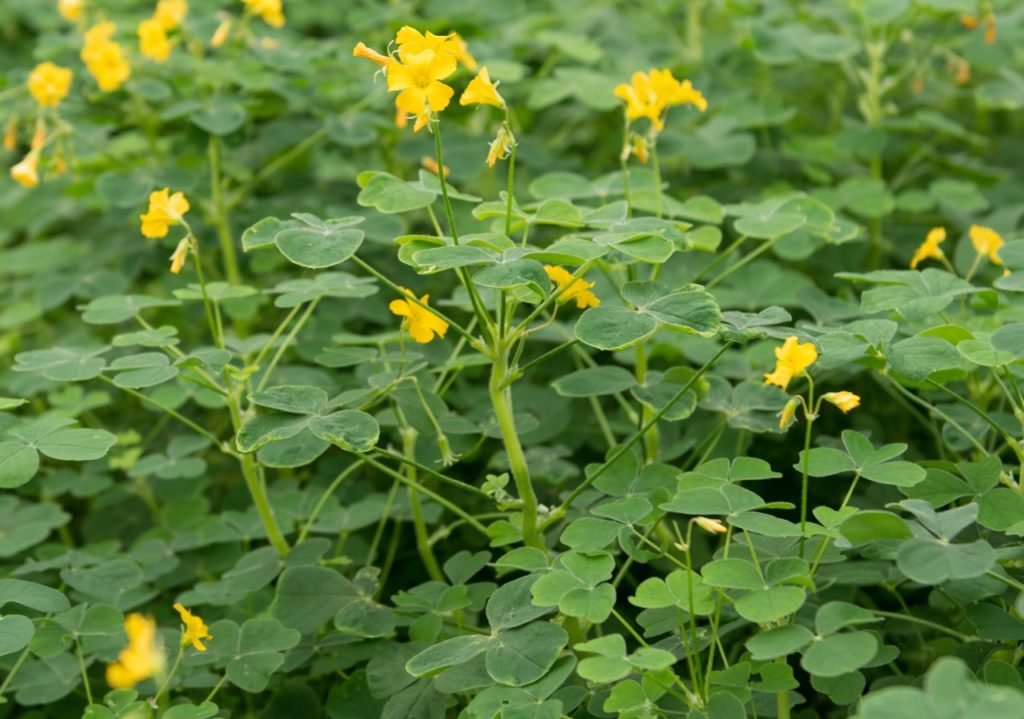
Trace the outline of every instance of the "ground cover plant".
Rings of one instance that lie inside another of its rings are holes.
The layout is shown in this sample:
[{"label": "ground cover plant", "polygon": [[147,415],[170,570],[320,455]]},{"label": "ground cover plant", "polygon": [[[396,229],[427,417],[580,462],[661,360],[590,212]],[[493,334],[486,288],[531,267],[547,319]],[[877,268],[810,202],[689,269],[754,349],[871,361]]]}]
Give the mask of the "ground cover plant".
[{"label": "ground cover plant", "polygon": [[0,6],[0,103],[5,169],[0,197],[0,718],[660,719],[1024,717],[1024,489],[1024,301],[1024,7],[1012,0],[509,0],[498,3],[268,0],[5,0]]}]

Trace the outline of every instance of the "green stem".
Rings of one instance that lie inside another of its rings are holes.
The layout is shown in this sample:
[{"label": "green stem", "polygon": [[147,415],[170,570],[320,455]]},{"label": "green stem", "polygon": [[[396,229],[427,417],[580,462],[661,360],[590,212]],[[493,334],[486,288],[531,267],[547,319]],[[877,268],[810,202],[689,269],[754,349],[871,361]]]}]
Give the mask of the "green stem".
[{"label": "green stem", "polygon": [[309,319],[319,302],[320,296],[311,301],[305,310],[275,353],[256,387],[257,392],[262,390],[270,380],[277,365],[285,352],[294,340],[298,333]]},{"label": "green stem", "polygon": [[[507,202],[506,213],[505,236],[511,238],[514,195],[514,180],[516,156],[516,143],[512,142],[509,157],[507,183]],[[508,130],[511,135],[510,117],[507,110],[505,124]],[[440,147],[439,140],[438,147]]]},{"label": "green stem", "polygon": [[931,386],[945,393],[960,403],[967,407],[989,425],[1006,443],[1016,456],[1020,464],[1024,465],[1024,452],[1019,443],[1008,434],[993,420],[989,414],[981,409],[975,404],[947,387],[929,378],[926,382]]},{"label": "green stem", "polygon": [[[789,688],[777,692],[777,719],[790,719]],[[787,665],[786,657],[779,657],[776,661],[780,664]]]},{"label": "green stem", "polygon": [[[407,490],[413,517],[413,525],[417,551],[430,578],[437,582],[445,582],[444,576],[430,543],[417,488],[417,472],[415,467],[411,465],[405,465],[405,471],[408,479]],[[399,410],[398,415],[403,424],[400,431],[402,438],[404,456],[415,461],[415,446],[417,434],[416,430],[404,424],[404,418]]]},{"label": "green stem", "polygon": [[900,620],[921,625],[956,638],[962,642],[968,642],[972,640],[972,637],[955,631],[946,626],[911,615],[885,611],[874,609],[867,610],[877,616],[892,619]]},{"label": "green stem", "polygon": [[76,635],[75,641],[76,649],[76,653],[80,669],[82,680],[85,690],[88,704],[92,705],[94,701],[90,683],[88,677],[87,673],[80,641]]},{"label": "green stem", "polygon": [[162,697],[164,693],[167,689],[179,666],[184,652],[184,644],[179,642],[178,652],[170,671],[164,679],[157,692],[150,702],[154,705],[159,705]]},{"label": "green stem", "polygon": [[217,683],[212,689],[205,699],[203,703],[211,702],[216,694],[226,681],[227,677],[225,673],[220,679]]},{"label": "green stem", "polygon": [[811,376],[807,374],[808,388],[807,402],[805,406],[806,427],[805,431],[803,461],[801,469],[802,474],[801,485],[801,513],[800,518],[801,534],[799,550],[799,555],[802,559],[805,551],[809,476],[809,455],[812,435],[813,423],[816,418],[816,409],[814,405],[814,385]]},{"label": "green stem", "polygon": [[524,375],[527,370],[544,362],[548,359],[563,351],[576,345],[579,340],[573,339],[565,342],[546,352],[534,359],[524,364],[514,368],[506,382],[506,387],[516,379]]},{"label": "green stem", "polygon": [[[214,435],[199,425],[185,417],[173,409],[133,389],[125,387],[119,387],[117,388],[156,408],[177,420],[191,429],[210,440],[216,447],[223,450],[220,440]],[[113,386],[117,386],[110,378],[104,375],[99,375],[98,378]]]},{"label": "green stem", "polygon": [[221,171],[221,165],[222,145],[219,137],[211,135],[208,144],[208,156],[211,178],[211,198],[213,206],[214,222],[219,238],[225,277],[230,284],[235,285],[241,284],[241,274],[239,269],[238,260],[224,198]]},{"label": "green stem", "polygon": [[[652,425],[650,429],[643,434],[644,458],[647,463],[652,463],[658,461],[660,441],[659,431],[656,422],[651,422],[654,410],[646,404],[642,404],[640,422],[641,426]],[[643,386],[646,376],[648,366],[645,341],[641,341],[635,347],[635,376],[638,384]]]},{"label": "green stem", "polygon": [[30,647],[26,647],[22,652],[6,677],[0,687],[0,697],[1,697],[26,660],[30,652]]},{"label": "green stem", "polygon": [[737,262],[712,279],[706,284],[706,288],[710,289],[730,275],[745,266],[772,247],[778,241],[779,237],[775,237],[766,241],[742,258]]},{"label": "green stem", "polygon": [[190,227],[186,226],[191,250],[194,256],[194,263],[208,324],[216,346],[222,350],[224,346],[223,333],[218,330],[220,326],[216,319],[208,293],[203,271],[198,241]]},{"label": "green stem", "polygon": [[656,140],[650,141],[650,156],[655,185],[655,216],[660,219],[662,217],[664,200],[663,196],[662,179]]},{"label": "green stem", "polygon": [[296,541],[296,545],[302,544],[309,534],[323,508],[328,500],[347,477],[348,477],[365,463],[363,459],[354,462],[339,473],[329,486],[325,490],[311,512]]}]

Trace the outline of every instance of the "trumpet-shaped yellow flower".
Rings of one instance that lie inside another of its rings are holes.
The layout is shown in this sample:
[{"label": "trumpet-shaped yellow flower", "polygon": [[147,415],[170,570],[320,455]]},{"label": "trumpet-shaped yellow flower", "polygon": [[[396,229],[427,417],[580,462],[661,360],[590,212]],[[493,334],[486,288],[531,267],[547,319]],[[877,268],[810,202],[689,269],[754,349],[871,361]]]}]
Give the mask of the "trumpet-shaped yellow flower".
[{"label": "trumpet-shaped yellow flower", "polygon": [[651,122],[655,131],[661,131],[664,126],[663,115],[669,107],[684,104],[692,104],[703,113],[707,108],[707,102],[703,95],[693,87],[689,80],[679,82],[668,69],[659,70],[653,69],[648,73],[636,72],[632,75],[630,84],[620,84],[615,89],[615,94],[626,103],[627,118],[631,121],[645,117]]},{"label": "trumpet-shaped yellow flower", "polygon": [[801,344],[796,336],[790,336],[784,342],[782,346],[775,349],[775,354],[777,361],[773,372],[765,374],[765,384],[774,384],[783,389],[787,389],[789,382],[796,376],[801,374],[816,361],[818,354],[814,343],[805,343]]},{"label": "trumpet-shaped yellow flower", "polygon": [[72,73],[70,69],[59,66],[52,62],[47,61],[36,66],[28,76],[27,86],[32,97],[41,107],[56,107],[68,94],[72,80]]},{"label": "trumpet-shaped yellow flower", "polygon": [[190,247],[190,238],[187,236],[180,240],[174,252],[170,257],[171,263],[170,272],[173,274],[179,274],[186,263]]},{"label": "trumpet-shaped yellow flower", "polygon": [[559,290],[566,288],[560,296],[558,302],[563,303],[572,300],[576,301],[577,308],[582,309],[600,306],[600,301],[591,290],[595,283],[585,281],[580,278],[573,278],[571,273],[559,266],[546,265],[544,268],[549,278],[556,283]]},{"label": "trumpet-shaped yellow flower", "polygon": [[501,124],[495,138],[489,145],[489,150],[486,161],[489,167],[493,167],[497,160],[502,160],[508,157],[515,145],[515,137],[509,130],[506,124]]},{"label": "trumpet-shaped yellow flower", "polygon": [[154,17],[141,20],[137,28],[140,51],[143,55],[157,62],[163,62],[170,56],[171,48],[164,25]]},{"label": "trumpet-shaped yellow flower", "polygon": [[100,89],[106,92],[114,91],[124,83],[130,75],[131,70],[122,47],[112,39],[117,27],[113,22],[101,22],[85,32],[85,41],[80,55],[87,68],[96,80]]},{"label": "trumpet-shaped yellow flower", "polygon": [[11,167],[10,172],[10,177],[24,187],[29,188],[35,187],[39,183],[38,168],[38,164],[39,156],[37,151],[31,151],[20,162]]},{"label": "trumpet-shaped yellow flower", "polygon": [[779,414],[780,419],[779,424],[779,429],[785,429],[793,419],[800,402],[800,400],[795,397],[791,397]]},{"label": "trumpet-shaped yellow flower", "polygon": [[823,400],[828,402],[839,408],[844,414],[860,406],[861,397],[851,392],[843,391],[826,393],[822,397]]},{"label": "trumpet-shaped yellow flower", "polygon": [[460,105],[479,104],[489,104],[502,110],[505,106],[505,101],[497,91],[496,84],[491,81],[487,67],[481,67],[479,73],[469,83],[460,98]]},{"label": "trumpet-shaped yellow flower", "polygon": [[230,19],[225,19],[220,22],[212,36],[210,42],[211,47],[218,48],[224,44],[228,38],[233,24],[232,20]]},{"label": "trumpet-shaped yellow flower", "polygon": [[167,188],[150,193],[148,212],[140,217],[142,234],[148,238],[161,238],[167,236],[170,226],[182,223],[183,216],[190,210],[190,205],[182,192],[176,192],[172,196]]},{"label": "trumpet-shaped yellow flower", "polygon": [[380,53],[370,48],[360,41],[353,49],[352,54],[354,57],[358,57],[369,60],[382,67],[386,67],[392,59],[388,56]]},{"label": "trumpet-shaped yellow flower", "polygon": [[285,23],[282,4],[282,0],[242,0],[248,11],[261,17],[267,24],[277,28],[282,27]]},{"label": "trumpet-shaped yellow flower", "polygon": [[[431,311],[412,301],[405,299],[392,300],[388,308],[393,314],[405,318],[410,334],[415,341],[422,344],[429,343],[437,336],[443,339],[448,328],[448,323]],[[405,288],[401,288],[404,293],[410,297],[415,297],[413,292]],[[424,304],[428,303],[429,295],[424,295],[419,300]]]},{"label": "trumpet-shaped yellow flower", "polygon": [[699,527],[712,534],[722,534],[727,533],[728,528],[719,520],[703,516],[696,516],[694,521]]},{"label": "trumpet-shaped yellow flower", "polygon": [[470,53],[467,42],[457,33],[452,32],[450,36],[457,45],[457,51],[454,53],[457,61],[471,71],[475,71],[478,64],[474,56]]},{"label": "trumpet-shaped yellow flower", "polygon": [[398,59],[392,59],[386,66],[388,90],[400,92],[396,99],[396,106],[401,110],[417,118],[414,129],[418,130],[425,125],[431,113],[443,111],[448,105],[454,93],[453,89],[441,81],[453,73],[457,67],[455,57],[447,52],[425,49],[417,53],[410,53],[400,49]]},{"label": "trumpet-shaped yellow flower", "polygon": [[929,231],[925,239],[922,243],[915,251],[910,263],[910,268],[915,269],[920,263],[926,259],[942,259],[945,255],[939,246],[946,238],[946,230],[942,227],[936,227]]},{"label": "trumpet-shaped yellow flower", "polygon": [[188,13],[188,5],[187,0],[159,0],[154,13],[154,19],[158,21],[165,31],[172,31],[181,25]]},{"label": "trumpet-shaped yellow flower", "polygon": [[179,614],[185,627],[181,641],[183,646],[190,644],[197,650],[201,652],[206,651],[206,647],[202,642],[213,638],[209,633],[209,628],[199,616],[193,614],[180,603],[176,603],[172,606]]},{"label": "trumpet-shaped yellow flower", "polygon": [[62,18],[69,22],[77,22],[81,17],[84,11],[85,4],[84,0],[58,0],[57,5],[57,9]]},{"label": "trumpet-shaped yellow flower", "polygon": [[117,662],[109,664],[106,671],[107,683],[114,689],[130,688],[139,682],[157,675],[163,670],[165,659],[157,640],[157,626],[155,620],[138,613],[130,613],[125,620],[125,630],[128,637],[128,646],[119,654]]},{"label": "trumpet-shaped yellow flower", "polygon": [[1001,265],[1002,261],[998,254],[999,249],[1005,244],[1002,238],[995,230],[987,227],[976,225],[972,225],[969,230],[969,235],[974,248],[979,255],[985,255],[994,265]]}]

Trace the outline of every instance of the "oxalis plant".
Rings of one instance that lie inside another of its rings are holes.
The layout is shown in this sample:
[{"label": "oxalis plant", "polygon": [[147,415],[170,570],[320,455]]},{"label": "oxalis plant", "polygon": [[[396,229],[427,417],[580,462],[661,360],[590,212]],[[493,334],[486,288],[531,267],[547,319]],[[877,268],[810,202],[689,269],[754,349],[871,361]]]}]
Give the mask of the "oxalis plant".
[{"label": "oxalis plant", "polygon": [[[1024,715],[1022,553],[1024,404],[1020,171],[986,151],[989,134],[1019,130],[1022,12],[993,2],[652,3],[574,18],[521,5],[525,22],[479,23],[479,63],[465,37],[398,5],[351,13],[378,41],[298,40],[284,28],[292,6],[318,39],[327,20],[319,3],[248,0],[215,11],[178,0],[141,4],[60,0],[46,58],[1,89],[11,183],[0,188],[0,265],[7,307],[0,312],[0,716],[114,718],[548,719],[805,717],[1018,719]],[[556,66],[563,55],[585,65],[605,57],[586,32],[621,40],[626,25],[684,45],[665,66],[620,59],[594,70]],[[776,82],[819,103],[820,126],[771,100]],[[540,43],[549,58],[530,65],[500,58],[504,30],[510,45]],[[960,123],[974,64],[993,75],[972,97],[973,130]],[[957,143],[955,162],[942,160],[941,143]],[[698,188],[693,171],[722,172]],[[571,96],[585,107],[580,113],[558,109]]]}]

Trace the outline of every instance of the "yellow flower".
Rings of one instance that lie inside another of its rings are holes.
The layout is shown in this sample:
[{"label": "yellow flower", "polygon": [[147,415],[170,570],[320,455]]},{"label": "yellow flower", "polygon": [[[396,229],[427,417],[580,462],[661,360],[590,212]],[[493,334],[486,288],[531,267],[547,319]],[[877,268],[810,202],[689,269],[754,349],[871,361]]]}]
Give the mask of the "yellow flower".
[{"label": "yellow flower", "polygon": [[493,167],[497,160],[501,160],[507,158],[515,146],[515,138],[509,130],[506,124],[502,124],[499,129],[495,138],[489,145],[489,150],[486,161],[489,167]]},{"label": "yellow flower", "polygon": [[701,93],[694,88],[689,80],[681,82],[675,79],[670,70],[666,69],[660,70],[653,69],[648,73],[636,72],[632,75],[630,84],[619,84],[614,91],[616,96],[625,101],[627,117],[630,121],[645,117],[651,122],[655,131],[663,130],[663,115],[668,107],[683,104],[692,104],[702,112],[707,109],[707,102]]},{"label": "yellow flower", "polygon": [[860,397],[848,391],[841,391],[837,392],[830,392],[823,395],[822,399],[838,407],[844,414],[856,408],[860,405]]},{"label": "yellow flower", "polygon": [[1004,242],[1001,236],[994,230],[987,227],[976,225],[972,225],[969,230],[969,235],[974,248],[979,255],[986,255],[993,264],[1001,266],[1002,262],[998,254],[999,249],[1003,246]]},{"label": "yellow flower", "polygon": [[181,640],[183,646],[190,644],[197,650],[201,652],[207,651],[204,645],[201,640],[214,638],[209,633],[209,628],[199,616],[193,614],[180,603],[176,603],[172,606],[179,614],[185,627]]},{"label": "yellow flower", "polygon": [[181,25],[185,18],[188,12],[188,5],[187,0],[159,0],[154,13],[154,19],[158,21],[165,31],[169,31],[173,30]]},{"label": "yellow flower", "polygon": [[[438,176],[440,169],[436,160],[433,157],[425,156],[421,158],[421,166],[425,169]],[[450,175],[450,168],[446,166],[444,169],[445,178]]]},{"label": "yellow flower", "polygon": [[56,107],[68,94],[72,80],[72,73],[70,69],[59,66],[52,62],[47,61],[36,66],[28,76],[27,84],[30,94],[41,107]]},{"label": "yellow flower", "polygon": [[189,236],[181,239],[170,259],[171,263],[170,272],[174,274],[179,274],[186,262],[190,247]]},{"label": "yellow flower", "polygon": [[282,27],[285,23],[285,19],[283,13],[282,0],[242,0],[248,11],[261,17],[267,24],[277,28]]},{"label": "yellow flower", "polygon": [[460,105],[479,104],[489,104],[502,110],[505,106],[505,101],[497,91],[496,86],[490,79],[487,67],[482,67],[476,77],[470,81],[460,98]]},{"label": "yellow flower", "polygon": [[74,23],[78,21],[82,15],[85,5],[84,0],[58,0],[57,7],[59,13],[66,21]]},{"label": "yellow flower", "polygon": [[148,212],[140,217],[142,223],[141,228],[142,234],[148,238],[161,238],[167,236],[170,226],[180,223],[183,217],[190,209],[190,205],[181,191],[170,195],[168,187],[150,194]]},{"label": "yellow flower", "polygon": [[29,188],[35,187],[39,183],[38,170],[38,163],[39,157],[38,152],[34,151],[29,153],[18,163],[10,168],[10,177],[24,187]]},{"label": "yellow flower", "polygon": [[634,135],[631,147],[632,152],[642,164],[647,164],[649,159],[649,144],[646,138],[640,135]]},{"label": "yellow flower", "polygon": [[467,42],[457,33],[454,32],[449,35],[457,46],[457,51],[454,53],[457,61],[466,67],[469,71],[475,71],[477,67],[477,62],[475,58],[469,51]]},{"label": "yellow flower", "polygon": [[3,148],[7,151],[12,151],[16,149],[17,145],[17,119],[13,115],[7,122],[3,138]]},{"label": "yellow flower", "polygon": [[717,534],[722,534],[727,533],[728,530],[726,526],[719,520],[703,516],[698,516],[694,518],[694,522],[701,528],[710,533]]},{"label": "yellow flower", "polygon": [[[416,342],[425,344],[433,340],[436,335],[443,339],[448,328],[448,323],[432,312],[409,300],[401,299],[392,301],[389,305],[389,310],[394,314],[401,317],[405,317],[410,334]],[[404,293],[411,297],[415,297],[411,290],[401,288]],[[424,295],[419,300],[426,305],[430,295]]]},{"label": "yellow flower", "polygon": [[461,38],[457,34],[439,35],[430,32],[422,33],[410,26],[403,26],[396,35],[396,42],[400,56],[417,55],[426,50],[431,50],[438,53],[451,55],[458,62],[460,54],[464,52]]},{"label": "yellow flower", "polygon": [[429,119],[430,114],[442,111],[447,107],[455,91],[441,81],[453,73],[457,66],[454,56],[449,53],[429,49],[425,49],[417,53],[409,53],[400,48],[400,59],[392,59],[386,66],[388,90],[400,92],[396,99],[396,106],[403,111],[418,118],[413,130],[421,129]]},{"label": "yellow flower", "polygon": [[171,48],[164,26],[156,17],[146,19],[140,22],[137,29],[140,46],[140,52],[145,56],[157,62],[163,62],[168,58]]},{"label": "yellow flower", "polygon": [[600,301],[590,289],[596,284],[592,282],[586,282],[580,278],[574,279],[570,273],[562,267],[546,265],[544,268],[549,278],[556,283],[559,290],[567,287],[560,296],[558,302],[563,303],[575,299],[577,308],[582,309],[600,306]]},{"label": "yellow flower", "polygon": [[80,55],[87,68],[96,80],[100,89],[106,92],[115,90],[127,80],[131,71],[122,47],[112,39],[117,27],[113,22],[102,22],[87,30],[84,35],[84,44]]},{"label": "yellow flower", "polygon": [[799,404],[799,399],[795,397],[791,397],[779,414],[780,419],[779,424],[779,429],[785,429],[793,419]]},{"label": "yellow flower", "polygon": [[232,20],[229,18],[221,21],[211,38],[210,45],[214,48],[219,48],[225,43],[229,36],[232,26]]},{"label": "yellow flower", "polygon": [[128,637],[128,646],[119,654],[117,662],[109,664],[106,671],[107,684],[116,689],[131,688],[137,683],[154,676],[161,672],[164,666],[164,656],[158,645],[157,638],[157,626],[155,620],[138,613],[130,613],[125,620],[125,630]]},{"label": "yellow flower", "polygon": [[910,263],[910,268],[915,269],[920,263],[926,259],[941,259],[945,256],[939,245],[946,240],[946,230],[942,227],[936,227],[929,231],[925,239],[922,243],[915,251]]},{"label": "yellow flower", "polygon": [[811,343],[801,344],[796,336],[790,336],[784,342],[782,346],[775,349],[775,355],[777,359],[776,366],[773,372],[765,374],[765,384],[774,384],[785,390],[792,378],[801,374],[816,361],[818,355],[815,345]]},{"label": "yellow flower", "polygon": [[354,57],[358,57],[372,61],[382,67],[386,67],[391,60],[389,56],[380,53],[366,46],[363,42],[359,42],[353,49],[352,54]]}]

